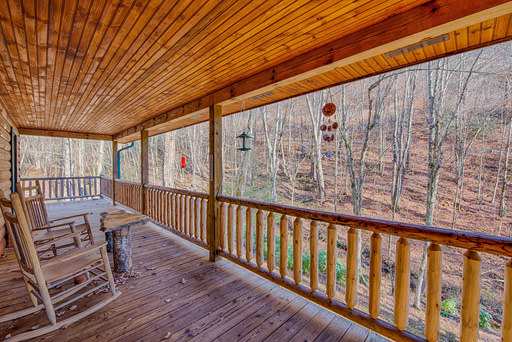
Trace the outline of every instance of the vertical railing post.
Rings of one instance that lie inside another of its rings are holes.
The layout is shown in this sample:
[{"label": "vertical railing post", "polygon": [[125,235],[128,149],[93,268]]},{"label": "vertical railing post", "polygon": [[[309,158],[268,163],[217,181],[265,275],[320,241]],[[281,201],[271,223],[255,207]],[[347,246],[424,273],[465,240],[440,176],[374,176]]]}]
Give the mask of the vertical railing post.
[{"label": "vertical railing post", "polygon": [[149,183],[149,172],[148,155],[149,151],[148,146],[148,130],[142,130],[140,138],[141,156],[141,164],[140,162],[141,170],[141,194],[140,199],[141,197],[141,203],[140,207],[143,214],[147,214],[146,195],[144,185]]},{"label": "vertical railing post", "polygon": [[219,243],[220,220],[219,213],[219,207],[217,199],[217,195],[222,192],[222,142],[222,107],[219,105],[212,105],[209,109],[209,165],[210,171],[208,213],[208,241],[210,253],[210,261],[215,261],[219,258],[217,250]]},{"label": "vertical railing post", "polygon": [[115,139],[112,142],[112,191],[111,193],[113,206],[114,205],[116,204],[115,182],[115,181],[118,177],[119,173],[118,164],[118,153],[117,155],[118,147],[118,143]]},{"label": "vertical railing post", "polygon": [[460,337],[460,341],[469,342],[474,342],[478,341],[479,317],[480,291],[481,258],[477,252],[472,250],[467,250],[463,257],[463,277],[462,300],[462,305],[460,319],[460,324],[461,330]]}]

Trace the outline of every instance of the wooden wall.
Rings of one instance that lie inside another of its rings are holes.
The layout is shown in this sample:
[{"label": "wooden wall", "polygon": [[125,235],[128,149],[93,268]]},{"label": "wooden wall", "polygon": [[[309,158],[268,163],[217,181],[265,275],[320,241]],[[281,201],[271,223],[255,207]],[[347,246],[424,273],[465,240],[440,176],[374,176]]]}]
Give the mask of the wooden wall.
[{"label": "wooden wall", "polygon": [[[0,111],[0,190],[2,190],[7,197],[11,191],[11,127],[7,120],[4,117]],[[0,215],[0,254],[2,254],[6,246],[6,242],[7,242],[5,238],[6,234],[5,224],[3,219]]]}]

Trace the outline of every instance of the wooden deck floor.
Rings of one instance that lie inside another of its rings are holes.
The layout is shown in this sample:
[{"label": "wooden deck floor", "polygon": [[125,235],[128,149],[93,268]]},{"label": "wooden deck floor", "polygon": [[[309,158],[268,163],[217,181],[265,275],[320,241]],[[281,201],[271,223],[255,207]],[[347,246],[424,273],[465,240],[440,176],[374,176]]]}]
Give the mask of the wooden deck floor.
[{"label": "wooden deck floor", "polygon": [[[38,341],[274,341],[388,341],[374,333],[292,293],[225,260],[213,264],[208,261],[206,251],[150,224],[132,231],[133,260],[136,271],[141,273],[139,278],[129,278],[124,285],[118,285],[123,295],[108,306],[77,323],[41,337]],[[12,251],[0,261],[0,315],[25,304],[26,296]],[[50,215],[59,216],[77,212],[92,212],[92,221],[98,241],[104,237],[98,230],[100,212],[110,207],[109,203],[103,200],[92,200],[49,206]],[[47,324],[44,314],[40,313],[31,317],[0,325],[0,338],[4,338],[9,332],[13,334],[39,324]],[[83,301],[78,303],[78,311],[86,305]]]}]

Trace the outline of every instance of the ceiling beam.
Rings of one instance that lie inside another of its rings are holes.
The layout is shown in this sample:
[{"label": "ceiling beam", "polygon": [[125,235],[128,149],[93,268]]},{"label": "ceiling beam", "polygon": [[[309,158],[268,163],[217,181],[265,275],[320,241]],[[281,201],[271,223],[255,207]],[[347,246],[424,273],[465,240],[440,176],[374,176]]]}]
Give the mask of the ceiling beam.
[{"label": "ceiling beam", "polygon": [[115,140],[126,138],[138,132],[204,109],[215,104],[227,105],[307,78],[368,58],[404,47],[452,31],[491,19],[512,11],[512,1],[496,0],[481,0],[477,1],[457,0],[434,0],[403,13],[392,16],[376,24],[293,58],[219,90],[180,106],[114,135]]},{"label": "ceiling beam", "polygon": [[99,140],[112,141],[113,137],[110,135],[98,134],[88,133],[74,132],[60,131],[39,129],[19,128],[20,135],[46,136],[49,137],[69,138],[80,139],[95,140]]}]

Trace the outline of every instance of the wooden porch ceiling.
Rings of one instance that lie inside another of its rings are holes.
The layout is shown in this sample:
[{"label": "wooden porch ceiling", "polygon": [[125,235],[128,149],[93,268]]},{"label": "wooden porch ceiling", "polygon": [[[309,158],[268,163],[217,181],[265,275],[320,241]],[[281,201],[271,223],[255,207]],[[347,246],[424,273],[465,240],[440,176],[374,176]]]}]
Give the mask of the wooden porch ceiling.
[{"label": "wooden porch ceiling", "polygon": [[[250,108],[356,79],[510,39],[512,35],[512,2],[500,0],[432,0],[291,1],[161,0],[109,1],[51,0],[25,1],[7,0],[0,10],[0,103],[22,134],[40,134],[33,129],[51,131],[54,136],[66,132],[82,133],[86,137],[102,138],[112,136],[123,142],[134,139],[140,129],[149,129],[151,135],[207,120],[207,107],[214,103],[224,104],[224,115],[240,111],[243,102]],[[446,33],[451,37],[446,41],[387,59],[384,53]]]}]

